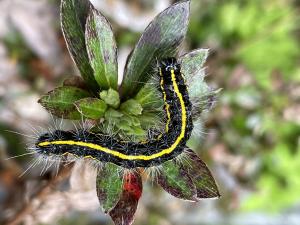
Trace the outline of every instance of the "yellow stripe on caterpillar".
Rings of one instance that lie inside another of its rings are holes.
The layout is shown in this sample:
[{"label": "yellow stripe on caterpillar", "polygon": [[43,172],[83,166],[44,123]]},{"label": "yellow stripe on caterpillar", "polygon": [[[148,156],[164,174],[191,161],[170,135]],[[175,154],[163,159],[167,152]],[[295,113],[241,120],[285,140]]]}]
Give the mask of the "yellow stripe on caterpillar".
[{"label": "yellow stripe on caterpillar", "polygon": [[176,77],[174,71],[175,70],[171,70],[171,75],[173,87],[176,94],[180,102],[181,110],[181,115],[182,121],[181,126],[181,130],[180,134],[175,141],[170,147],[159,152],[151,155],[127,155],[122,153],[96,144],[84,142],[83,141],[63,140],[54,141],[48,142],[42,142],[38,144],[39,146],[44,147],[50,145],[65,145],[76,146],[87,147],[91,149],[101,151],[112,155],[121,159],[128,160],[149,160],[157,158],[162,156],[166,154],[170,154],[178,145],[185,135],[186,123],[187,117],[186,113],[186,109],[183,97],[179,90],[178,86],[176,82]]}]

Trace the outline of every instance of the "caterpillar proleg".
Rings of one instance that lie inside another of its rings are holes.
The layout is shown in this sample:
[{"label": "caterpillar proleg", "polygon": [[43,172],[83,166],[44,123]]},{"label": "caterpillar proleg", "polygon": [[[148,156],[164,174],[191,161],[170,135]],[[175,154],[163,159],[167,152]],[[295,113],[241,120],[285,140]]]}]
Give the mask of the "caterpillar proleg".
[{"label": "caterpillar proleg", "polygon": [[53,155],[62,155],[71,154],[79,157],[90,158],[103,162],[110,162],[126,168],[147,167],[155,166],[172,159],[182,153],[193,129],[192,116],[192,105],[189,99],[187,88],[182,74],[180,70],[180,65],[175,58],[168,58],[161,61],[158,65],[158,71],[160,78],[160,89],[164,102],[164,106],[167,120],[165,132],[161,134],[158,138],[144,142],[127,142],[111,137],[102,134],[89,132],[85,130],[81,130],[77,133],[70,131],[57,130],[52,133],[47,133],[40,136],[37,142],[35,151],[40,154],[48,156]]}]

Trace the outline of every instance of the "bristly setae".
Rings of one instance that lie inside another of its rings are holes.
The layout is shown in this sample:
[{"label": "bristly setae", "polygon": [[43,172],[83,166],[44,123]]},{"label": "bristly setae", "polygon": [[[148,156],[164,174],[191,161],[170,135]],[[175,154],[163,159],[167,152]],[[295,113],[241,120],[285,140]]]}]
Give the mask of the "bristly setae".
[{"label": "bristly setae", "polygon": [[180,65],[175,58],[167,58],[159,63],[158,68],[160,79],[160,88],[164,102],[164,107],[167,119],[165,132],[160,135],[155,139],[144,142],[127,142],[102,134],[89,132],[84,129],[78,132],[57,130],[52,133],[47,133],[39,137],[39,139],[36,144],[36,152],[40,154],[48,156],[53,155],[59,156],[64,155],[71,154],[79,157],[90,158],[103,162],[111,162],[126,168],[145,167],[149,167],[159,165],[164,162],[172,159],[182,153],[193,129],[192,116],[192,108],[184,78],[180,70]]}]

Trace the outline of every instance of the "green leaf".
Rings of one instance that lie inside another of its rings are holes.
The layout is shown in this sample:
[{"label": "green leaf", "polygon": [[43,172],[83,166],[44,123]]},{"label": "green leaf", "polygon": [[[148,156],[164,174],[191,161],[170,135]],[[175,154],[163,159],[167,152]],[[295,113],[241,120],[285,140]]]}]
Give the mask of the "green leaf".
[{"label": "green leaf", "polygon": [[135,138],[140,138],[141,136],[145,137],[146,133],[146,131],[142,129],[140,121],[137,117],[123,114],[122,113],[122,117],[114,118],[108,118],[108,121],[115,126],[118,130],[118,131],[122,130],[126,136],[127,135],[134,136],[135,139],[138,140]]},{"label": "green leaf", "polygon": [[[158,116],[158,114],[150,112],[143,112],[142,115],[138,116],[138,118],[143,129],[147,130],[152,128],[159,128],[159,127],[160,125],[165,126],[165,124],[161,124],[157,122],[161,120],[161,117]],[[159,130],[161,129],[157,129]]]},{"label": "green leaf", "polygon": [[80,99],[80,100],[75,102],[75,104],[79,112],[83,114],[86,117],[92,119],[99,119],[104,116],[105,113],[107,109],[107,107],[106,103],[102,100],[95,98],[83,98],[85,99]]},{"label": "green leaf", "polygon": [[218,188],[214,179],[210,171],[204,162],[190,149],[186,149],[183,154],[185,154],[187,160],[183,161],[184,165],[186,171],[188,176],[192,179],[192,181],[196,187],[197,193],[197,198],[211,198],[220,197],[220,192],[219,194]]},{"label": "green leaf", "polygon": [[118,123],[116,123],[116,126],[120,129],[124,130],[125,131],[130,131],[131,129],[131,124],[126,120],[122,120]]},{"label": "green leaf", "polygon": [[165,191],[176,197],[181,199],[193,201],[197,201],[196,194],[196,189],[191,179],[187,174],[184,168],[173,160],[171,160],[162,164],[162,167],[160,175],[158,177],[158,184],[160,184]]},{"label": "green leaf", "polygon": [[77,110],[74,104],[77,101],[83,98],[89,97],[90,95],[88,92],[82,89],[74,87],[69,86],[63,86],[65,87],[60,87],[53,90],[48,93],[41,98],[38,102],[50,112],[54,115],[66,119],[80,119],[81,117],[80,113]]},{"label": "green leaf", "polygon": [[105,90],[100,93],[100,98],[104,100],[108,105],[114,108],[118,108],[120,104],[120,97],[118,92],[113,89],[110,88],[109,90]]},{"label": "green leaf", "polygon": [[101,89],[107,89],[112,88],[117,90],[118,82],[117,56],[117,49],[116,44],[112,30],[110,25],[106,18],[97,10],[92,7],[87,20],[86,27],[86,31],[85,35],[86,39],[87,50],[90,62],[93,69],[95,78]]},{"label": "green leaf", "polygon": [[139,137],[145,137],[146,135],[146,131],[144,130],[139,126],[135,126],[126,134],[130,135],[134,135],[133,136],[138,138]]},{"label": "green leaf", "polygon": [[208,49],[199,49],[194,51],[193,51],[184,55],[180,57],[179,61],[181,62],[181,71],[184,76],[185,76],[187,84],[189,88],[189,96],[191,100],[192,101],[196,101],[200,99],[204,96],[209,92],[209,88],[205,82],[204,83],[205,72],[203,68],[203,66],[205,62],[208,55]]},{"label": "green leaf", "polygon": [[[203,81],[204,75],[203,70],[203,66],[208,56],[208,49],[198,49],[184,55],[180,57],[179,61],[181,64],[181,71],[188,81],[192,79],[199,82],[199,81]],[[194,82],[190,82],[191,84]],[[192,78],[196,77],[195,78],[195,79]]]},{"label": "green leaf", "polygon": [[131,225],[133,222],[139,199],[140,199],[142,192],[142,179],[139,173],[135,172],[127,172],[124,176],[124,180],[123,191],[119,201],[115,207],[109,212],[109,214],[116,225]]},{"label": "green leaf", "polygon": [[200,72],[197,76],[195,76],[187,82],[189,89],[189,96],[191,99],[191,101],[197,101],[197,99],[201,99],[204,96],[209,92],[209,87],[203,80],[204,75],[204,71],[202,71],[202,76]]},{"label": "green leaf", "polygon": [[88,85],[95,91],[99,88],[94,78],[93,74],[93,70],[89,63],[89,61],[86,49],[84,32],[85,30],[85,25],[89,10],[90,6],[89,0],[61,0],[61,19],[62,29],[67,45],[69,51],[82,76]]},{"label": "green leaf", "polygon": [[151,84],[147,83],[146,85],[142,87],[135,97],[134,99],[138,101],[141,104],[142,108],[146,110],[147,109],[151,110],[156,109],[162,111],[163,101],[161,95],[161,94],[156,87],[155,87]]},{"label": "green leaf", "polygon": [[125,69],[125,73],[121,88],[122,98],[129,98],[135,95],[149,78],[155,64],[155,60],[176,55],[178,48],[186,34],[189,18],[190,8],[189,10],[190,1],[183,1],[171,6],[157,16],[148,26],[142,35],[129,58]]},{"label": "green leaf", "polygon": [[140,122],[137,117],[132,116],[128,115],[124,115],[121,120],[122,121],[126,121],[127,124],[131,126],[131,125],[134,126],[139,126],[140,124]]},{"label": "green leaf", "polygon": [[122,191],[123,181],[123,175],[119,167],[114,164],[110,163],[106,163],[103,169],[98,172],[96,181],[96,185],[97,195],[101,206],[104,212],[107,213],[116,206],[121,196],[123,189]]},{"label": "green leaf", "polygon": [[195,119],[199,118],[204,110],[209,111],[212,107],[216,99],[217,94],[220,90],[214,91],[208,86],[204,80],[205,75],[205,71],[203,67],[208,55],[208,49],[198,49],[184,55],[178,60],[181,62],[181,73],[185,76],[187,84],[189,88],[189,96],[190,100],[193,104],[193,118]]},{"label": "green leaf", "polygon": [[124,112],[130,115],[141,115],[143,110],[143,109],[140,103],[137,101],[133,99],[131,99],[121,104],[120,109]]},{"label": "green leaf", "polygon": [[111,108],[110,108],[106,111],[105,116],[107,118],[120,118],[124,116],[124,114],[118,111]]},{"label": "green leaf", "polygon": [[119,125],[121,120],[124,115],[124,114],[112,108],[108,108],[108,109],[105,113],[105,121],[104,125],[108,131],[111,130],[118,132],[118,130],[116,130],[116,126]]}]

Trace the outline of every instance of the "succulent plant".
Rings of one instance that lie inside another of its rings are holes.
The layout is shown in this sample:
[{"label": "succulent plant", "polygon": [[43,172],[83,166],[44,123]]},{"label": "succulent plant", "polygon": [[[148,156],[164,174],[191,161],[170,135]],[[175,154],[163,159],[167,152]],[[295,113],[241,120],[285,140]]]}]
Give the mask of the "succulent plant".
[{"label": "succulent plant", "polygon": [[[107,133],[126,140],[142,140],[146,138],[149,129],[158,128],[164,126],[163,115],[163,100],[157,89],[157,82],[153,77],[156,62],[166,57],[176,57],[181,64],[181,72],[185,75],[190,97],[193,104],[193,120],[199,125],[203,119],[203,113],[210,109],[217,92],[208,87],[204,80],[204,71],[203,66],[208,54],[208,49],[199,49],[178,57],[179,47],[185,36],[188,29],[190,1],[182,1],[171,6],[157,16],[147,27],[128,58],[122,82],[118,86],[117,48],[111,26],[106,18],[86,0],[62,0],[61,7],[61,20],[63,33],[71,56],[80,72],[81,77],[75,77],[65,80],[63,86],[56,88],[43,96],[38,102],[55,116],[65,119],[80,120],[82,117],[98,125],[94,128],[94,132]],[[99,171],[96,182],[98,199],[105,213],[109,214],[116,224],[131,224],[142,192],[142,179],[143,167],[133,170],[123,169],[116,165],[106,162]],[[212,198],[220,196],[217,186],[209,170],[205,164],[192,150],[188,149],[175,159],[162,163],[159,167],[159,172],[154,179],[165,191],[178,198],[191,201],[197,201],[202,198]]]}]

